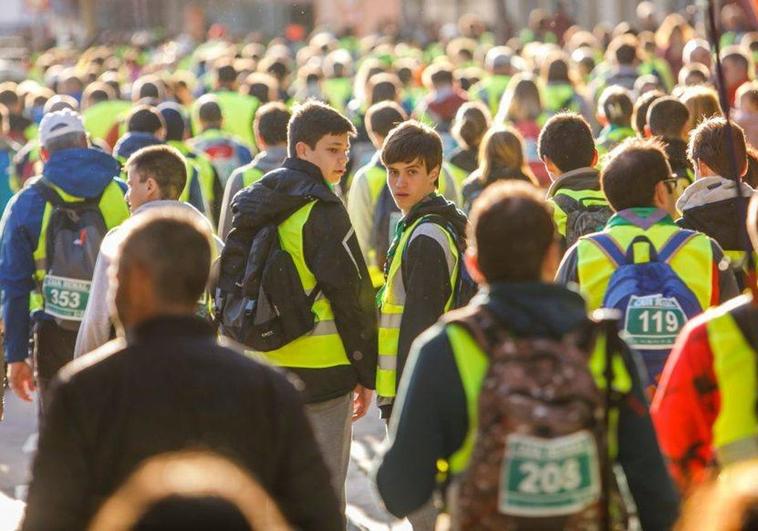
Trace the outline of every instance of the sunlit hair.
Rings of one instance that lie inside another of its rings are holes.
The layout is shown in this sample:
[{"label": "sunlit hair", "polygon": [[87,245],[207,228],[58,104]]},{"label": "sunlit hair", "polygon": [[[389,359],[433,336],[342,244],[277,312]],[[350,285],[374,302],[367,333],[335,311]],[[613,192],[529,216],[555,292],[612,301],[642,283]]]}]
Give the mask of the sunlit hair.
[{"label": "sunlit hair", "polygon": [[536,78],[531,74],[525,73],[521,73],[513,76],[509,83],[501,101],[498,113],[495,122],[498,123],[528,121],[536,120],[544,112],[539,89],[536,83]]}]

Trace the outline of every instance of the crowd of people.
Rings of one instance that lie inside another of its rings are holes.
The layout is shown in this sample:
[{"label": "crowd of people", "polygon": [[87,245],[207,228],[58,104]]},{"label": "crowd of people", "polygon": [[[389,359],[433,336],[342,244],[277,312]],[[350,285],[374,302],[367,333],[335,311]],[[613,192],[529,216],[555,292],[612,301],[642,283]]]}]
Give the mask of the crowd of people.
[{"label": "crowd of people", "polygon": [[720,41],[707,40],[683,14],[660,14],[643,1],[637,22],[589,31],[536,9],[527,29],[503,43],[473,14],[425,45],[388,34],[358,38],[317,31],[306,41],[232,39],[216,28],[204,43],[102,44],[83,50],[52,48],[33,58],[25,80],[0,83],[0,281],[7,381],[23,401],[38,395],[40,430],[22,529],[344,529],[352,425],[376,404],[388,435],[373,478],[386,509],[415,529],[673,529],[702,529],[701,510],[714,530],[753,530],[758,523],[758,290],[753,249],[758,239],[758,80],[753,80],[758,41],[738,3],[722,8]]}]

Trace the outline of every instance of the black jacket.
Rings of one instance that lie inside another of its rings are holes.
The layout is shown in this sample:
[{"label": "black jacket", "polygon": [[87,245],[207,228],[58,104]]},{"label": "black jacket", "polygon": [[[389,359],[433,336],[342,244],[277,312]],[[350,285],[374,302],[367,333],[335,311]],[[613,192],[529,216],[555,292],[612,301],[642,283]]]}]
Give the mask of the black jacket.
[{"label": "black jacket", "polygon": [[253,237],[258,228],[273,222],[279,224],[309,201],[318,199],[303,229],[303,241],[305,261],[326,298],[330,301],[334,313],[336,326],[351,364],[323,369],[289,369],[301,379],[305,386],[305,401],[309,403],[320,402],[341,396],[353,390],[357,383],[370,389],[374,389],[377,360],[377,327],[374,290],[353,229],[343,204],[325,182],[318,167],[311,163],[297,158],[288,158],[279,169],[270,172],[254,185],[239,192],[232,203],[233,222],[225,244],[224,260],[238,260],[242,264],[248,255]]},{"label": "black jacket", "polygon": [[[553,217],[557,227],[559,236],[559,244],[562,255],[567,250],[566,230],[567,232],[566,221],[567,213],[572,209],[571,205],[573,202],[570,197],[557,193],[561,190],[582,191],[586,190],[601,191],[600,178],[598,170],[592,167],[582,167],[563,173],[551,184],[546,195],[547,199],[554,204],[553,213]],[[562,218],[563,222],[559,222]]]},{"label": "black jacket", "polygon": [[476,149],[467,149],[463,147],[459,147],[450,155],[449,162],[455,166],[469,173],[469,174],[476,170],[478,166],[478,155]]},{"label": "black jacket", "polygon": [[514,169],[503,167],[495,167],[486,181],[482,180],[480,171],[475,171],[465,180],[462,188],[463,206],[465,212],[470,212],[473,203],[485,189],[489,185],[499,180],[519,180],[537,184],[519,168]]},{"label": "black jacket", "polygon": [[[421,234],[410,238],[405,250],[396,250],[403,253],[401,271],[406,297],[401,321],[398,344],[397,375],[398,381],[402,374],[411,345],[422,332],[434,324],[445,311],[445,306],[452,293],[453,288],[450,281],[450,271],[446,252],[433,237]],[[427,223],[446,224],[445,228],[455,233],[461,259],[465,248],[465,239],[467,218],[454,204],[443,197],[435,194],[418,203],[401,222],[405,226],[409,226],[423,216],[435,216]],[[383,417],[388,418],[391,412],[391,406],[381,406]],[[389,257],[385,269],[389,267]]]},{"label": "black jacket", "polygon": [[295,527],[314,530],[339,529],[343,522],[327,471],[295,388],[279,372],[220,345],[209,326],[195,317],[165,317],[144,322],[129,333],[126,339],[113,341],[62,368],[52,388],[52,400],[40,434],[38,453],[34,461],[24,530],[83,530],[95,511],[145,459],[162,453],[186,449],[209,449],[229,458],[251,473],[280,506],[284,515]]},{"label": "black jacket", "polygon": [[673,174],[680,179],[684,179],[691,185],[694,173],[692,165],[687,156],[687,151],[688,147],[686,141],[676,138],[661,137]]},{"label": "black jacket", "polygon": [[[421,506],[430,498],[435,487],[436,463],[439,458],[447,459],[462,446],[468,427],[467,404],[461,380],[447,335],[442,326],[435,326],[410,354],[409,367],[401,385],[405,392],[398,399],[395,414],[399,416],[390,437],[392,443],[378,469],[376,479],[379,492],[389,511],[397,516],[404,516]],[[620,406],[618,425],[618,462],[623,468],[638,509],[643,530],[668,530],[677,518],[678,498],[659,449],[641,385],[639,363],[627,350],[624,357],[633,380],[633,391]],[[578,294],[559,286],[539,283],[495,285],[475,298],[472,304],[485,304],[514,335],[522,337],[542,337],[559,338],[585,324],[586,318],[584,301]]]}]

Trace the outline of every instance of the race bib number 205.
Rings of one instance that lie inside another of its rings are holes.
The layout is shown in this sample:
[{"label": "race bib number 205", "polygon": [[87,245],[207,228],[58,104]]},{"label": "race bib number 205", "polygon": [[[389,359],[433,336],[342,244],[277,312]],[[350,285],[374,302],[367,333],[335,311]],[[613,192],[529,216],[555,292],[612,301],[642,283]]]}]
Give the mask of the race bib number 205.
[{"label": "race bib number 205", "polygon": [[507,436],[506,451],[502,466],[498,508],[502,514],[530,517],[552,517],[577,513],[600,499],[601,483],[598,461],[598,453],[594,437],[587,431],[581,431],[571,435],[550,439],[546,439],[517,434]]}]

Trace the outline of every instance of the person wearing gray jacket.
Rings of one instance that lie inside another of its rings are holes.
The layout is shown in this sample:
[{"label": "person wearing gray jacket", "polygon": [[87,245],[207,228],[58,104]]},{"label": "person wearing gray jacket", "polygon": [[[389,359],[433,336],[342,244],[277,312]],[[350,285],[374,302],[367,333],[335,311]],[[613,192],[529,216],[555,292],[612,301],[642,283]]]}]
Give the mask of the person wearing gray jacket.
[{"label": "person wearing gray jacket", "polygon": [[[206,217],[192,205],[178,200],[187,178],[186,167],[183,157],[176,149],[163,145],[145,147],[132,155],[125,167],[128,174],[128,188],[126,197],[133,216],[160,208],[177,207],[184,209],[203,220],[212,232],[212,226]],[[107,298],[110,281],[108,270],[123,235],[117,228],[113,228],[103,239],[95,266],[88,302],[77,336],[74,353],[74,357],[79,357],[105,344],[111,339],[112,329],[111,314]],[[216,257],[221,253],[224,244],[216,237]]]}]

